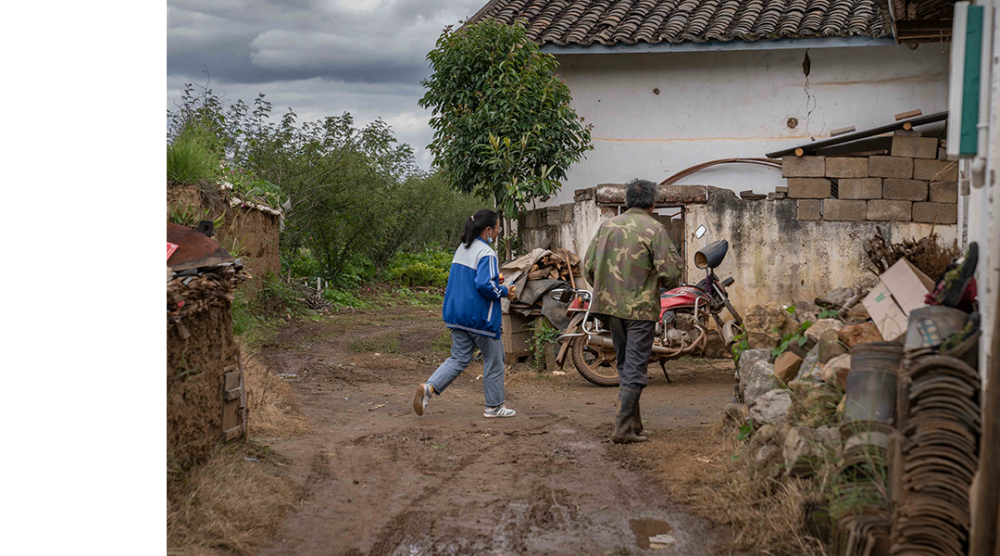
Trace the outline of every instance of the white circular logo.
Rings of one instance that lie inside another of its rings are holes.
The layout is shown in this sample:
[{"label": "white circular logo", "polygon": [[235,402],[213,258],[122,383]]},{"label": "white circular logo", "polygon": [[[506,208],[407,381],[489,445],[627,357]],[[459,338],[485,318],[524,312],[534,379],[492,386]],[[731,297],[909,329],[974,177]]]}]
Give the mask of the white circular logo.
[{"label": "white circular logo", "polygon": [[[76,28],[68,23],[61,21],[46,21],[35,26],[24,40],[24,46],[22,50],[22,58],[24,62],[24,69],[28,70],[28,74],[41,84],[56,87],[67,84],[78,77],[87,63],[87,42]],[[42,60],[47,77],[43,77],[34,72],[28,60],[28,47],[29,43],[34,46]],[[45,27],[62,27],[72,32],[79,44],[79,49],[68,36],[63,36],[62,30],[46,30],[47,35],[38,37],[34,35]],[[67,70],[64,64],[69,65]]]}]

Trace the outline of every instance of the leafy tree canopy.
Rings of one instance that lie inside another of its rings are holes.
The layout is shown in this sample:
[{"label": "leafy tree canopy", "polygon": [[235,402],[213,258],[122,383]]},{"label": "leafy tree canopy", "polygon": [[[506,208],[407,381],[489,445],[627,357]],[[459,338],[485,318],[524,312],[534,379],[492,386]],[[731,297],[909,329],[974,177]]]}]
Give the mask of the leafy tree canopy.
[{"label": "leafy tree canopy", "polygon": [[436,132],[429,148],[435,156],[435,163],[452,186],[459,190],[496,203],[508,217],[516,218],[523,209],[536,198],[547,198],[558,190],[569,166],[580,159],[590,148],[590,126],[585,126],[570,105],[570,90],[555,74],[557,63],[553,56],[543,53],[528,38],[523,24],[505,25],[491,19],[455,31],[447,27],[428,56],[434,74],[423,83],[427,91],[418,104],[432,110],[431,125]]}]

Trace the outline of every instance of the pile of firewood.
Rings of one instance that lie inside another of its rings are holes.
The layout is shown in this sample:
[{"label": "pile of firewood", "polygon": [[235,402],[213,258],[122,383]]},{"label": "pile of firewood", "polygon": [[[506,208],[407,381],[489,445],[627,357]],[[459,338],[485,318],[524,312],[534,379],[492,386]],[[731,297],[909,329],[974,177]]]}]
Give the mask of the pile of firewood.
[{"label": "pile of firewood", "polygon": [[580,258],[575,254],[568,250],[560,248],[552,249],[552,254],[546,255],[540,258],[530,269],[528,275],[528,280],[535,280],[554,279],[558,280],[571,281],[571,276],[579,276],[580,272],[579,268]]}]

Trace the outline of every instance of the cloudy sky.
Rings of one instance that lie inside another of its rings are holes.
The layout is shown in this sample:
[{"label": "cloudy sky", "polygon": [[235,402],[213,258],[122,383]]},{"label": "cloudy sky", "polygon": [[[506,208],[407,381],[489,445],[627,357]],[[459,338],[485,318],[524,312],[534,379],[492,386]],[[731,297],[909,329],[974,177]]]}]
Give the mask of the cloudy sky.
[{"label": "cloudy sky", "polygon": [[472,16],[488,0],[168,0],[168,50],[167,109],[173,108],[185,83],[205,84],[210,76],[210,87],[229,101],[240,99],[249,102],[261,92],[272,102],[275,114],[293,108],[300,118],[310,120],[350,112],[361,125],[380,117],[391,125],[399,141],[412,145],[419,165],[428,168],[432,159],[425,149],[433,134],[427,123],[430,114],[416,105],[423,92],[419,81],[430,74],[425,57],[444,28]]}]

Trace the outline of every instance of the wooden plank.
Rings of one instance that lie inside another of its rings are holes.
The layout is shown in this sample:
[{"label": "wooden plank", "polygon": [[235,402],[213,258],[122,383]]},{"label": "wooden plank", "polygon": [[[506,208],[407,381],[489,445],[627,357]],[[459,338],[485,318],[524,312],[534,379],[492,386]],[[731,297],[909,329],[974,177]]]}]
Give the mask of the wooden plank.
[{"label": "wooden plank", "polygon": [[223,430],[227,431],[235,427],[239,429],[240,423],[240,414],[241,412],[239,399],[234,399],[223,403]]},{"label": "wooden plank", "polygon": [[242,387],[236,387],[236,388],[223,391],[223,401],[239,400],[242,396]]},{"label": "wooden plank", "polygon": [[922,115],[922,110],[918,109],[896,114],[894,117],[896,121],[917,117]]},{"label": "wooden plank", "polygon": [[534,319],[511,313],[502,316],[502,332],[501,336],[503,343],[505,353],[510,356],[515,356],[531,353],[531,342],[534,333],[531,327],[533,323]]},{"label": "wooden plank", "polygon": [[242,382],[239,370],[234,367],[224,370],[223,375],[224,382],[223,387],[224,391],[232,390],[240,387]]}]

